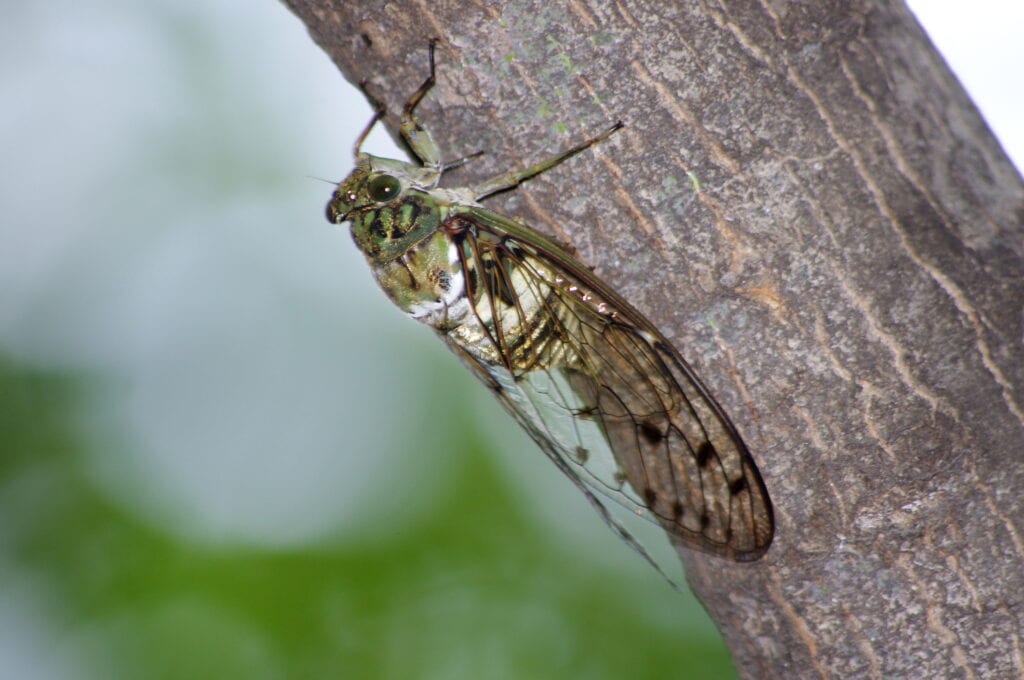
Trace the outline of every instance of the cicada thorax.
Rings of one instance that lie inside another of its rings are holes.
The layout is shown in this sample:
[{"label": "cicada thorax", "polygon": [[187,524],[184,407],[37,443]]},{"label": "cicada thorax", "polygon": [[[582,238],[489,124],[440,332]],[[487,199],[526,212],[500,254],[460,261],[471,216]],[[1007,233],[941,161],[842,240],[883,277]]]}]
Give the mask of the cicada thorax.
[{"label": "cicada thorax", "polygon": [[435,199],[426,192],[411,190],[402,194],[401,198],[355,215],[351,218],[351,233],[356,244],[372,264],[388,262],[415,249],[421,242],[435,233],[441,220],[440,210]]},{"label": "cicada thorax", "polygon": [[414,243],[395,257],[383,262],[368,257],[376,282],[393,302],[410,317],[439,329],[458,324],[464,314],[465,302],[464,285],[461,270],[452,264],[454,257],[453,248],[448,238],[440,232],[434,232]]}]

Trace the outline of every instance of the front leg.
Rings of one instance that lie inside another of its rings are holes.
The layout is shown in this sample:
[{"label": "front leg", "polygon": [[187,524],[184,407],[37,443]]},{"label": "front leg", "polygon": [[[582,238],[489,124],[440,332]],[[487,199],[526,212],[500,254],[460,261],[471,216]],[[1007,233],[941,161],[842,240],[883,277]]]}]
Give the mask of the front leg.
[{"label": "front leg", "polygon": [[439,176],[443,167],[440,151],[430,132],[423,126],[415,114],[415,110],[423,98],[434,87],[436,80],[435,47],[437,42],[436,38],[429,41],[429,56],[430,72],[428,77],[421,85],[409,98],[404,106],[400,126],[400,133],[412,152],[423,165],[437,170]]}]

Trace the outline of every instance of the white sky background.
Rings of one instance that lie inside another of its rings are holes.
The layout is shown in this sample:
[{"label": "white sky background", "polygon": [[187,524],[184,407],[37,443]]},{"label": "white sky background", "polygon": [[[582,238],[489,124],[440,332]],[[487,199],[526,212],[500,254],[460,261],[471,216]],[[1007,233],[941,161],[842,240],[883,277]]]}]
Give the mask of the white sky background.
[{"label": "white sky background", "polygon": [[1012,0],[977,0],[970,2],[955,0],[912,0],[907,3],[971,96],[1020,173],[1024,167],[1024,3]]}]

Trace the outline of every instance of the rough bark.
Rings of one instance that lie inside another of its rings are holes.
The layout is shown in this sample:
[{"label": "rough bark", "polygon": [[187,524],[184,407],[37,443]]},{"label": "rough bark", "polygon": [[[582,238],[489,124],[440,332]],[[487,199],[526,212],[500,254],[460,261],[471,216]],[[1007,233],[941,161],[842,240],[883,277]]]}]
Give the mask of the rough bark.
[{"label": "rough bark", "polygon": [[690,583],[720,627],[744,677],[1024,677],[1024,327],[1024,186],[971,103],[902,2],[874,1],[797,3],[669,3],[638,0],[595,0],[444,3],[322,0],[286,0],[350,81],[366,80],[394,112],[425,75],[427,39],[439,36],[439,85],[421,109],[451,159],[482,148],[489,154],[466,168],[459,182],[544,156],[622,117],[629,127],[599,149],[507,196],[500,208],[555,233],[662,328],[707,382],[751,447],[776,506],[777,536],[765,559],[750,565],[682,551]]}]

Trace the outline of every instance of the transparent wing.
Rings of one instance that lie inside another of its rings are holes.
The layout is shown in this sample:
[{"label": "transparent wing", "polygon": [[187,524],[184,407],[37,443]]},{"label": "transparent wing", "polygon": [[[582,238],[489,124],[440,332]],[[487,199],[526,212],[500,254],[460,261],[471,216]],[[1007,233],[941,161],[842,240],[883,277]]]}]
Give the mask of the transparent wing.
[{"label": "transparent wing", "polygon": [[770,501],[753,459],[727,417],[680,356],[649,321],[557,245],[533,231],[486,210],[476,209],[450,217],[445,225],[457,246],[474,322],[444,333],[446,340],[557,465],[580,487],[603,516],[635,549],[647,553],[612,519],[593,491],[661,525],[679,543],[737,560],[754,560],[763,554],[773,538],[773,516]]}]

